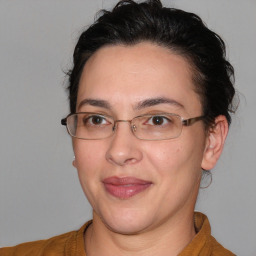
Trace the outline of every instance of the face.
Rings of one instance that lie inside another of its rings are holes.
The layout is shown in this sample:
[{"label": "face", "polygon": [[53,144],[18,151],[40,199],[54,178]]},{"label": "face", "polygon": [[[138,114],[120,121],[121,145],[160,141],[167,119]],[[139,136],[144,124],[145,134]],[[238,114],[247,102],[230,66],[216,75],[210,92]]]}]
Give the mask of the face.
[{"label": "face", "polygon": [[[95,218],[102,222],[108,228],[119,233],[128,234],[144,232],[181,219],[193,213],[201,176],[201,165],[204,157],[207,138],[202,120],[188,127],[184,127],[180,136],[172,140],[152,141],[139,140],[133,135],[129,123],[123,122],[118,123],[116,131],[113,136],[100,140],[89,140],[73,139],[74,154],[76,158],[74,164],[78,171],[79,179],[85,194],[93,208]],[[77,105],[77,112],[93,112],[110,115],[116,119],[129,120],[136,116],[143,114],[164,112],[178,114],[185,119],[200,116],[202,112],[201,104],[192,81],[192,73],[188,62],[182,57],[174,54],[165,48],[144,42],[133,46],[109,46],[100,49],[89,59],[84,68],[79,85]],[[152,102],[144,105],[143,102]]]}]

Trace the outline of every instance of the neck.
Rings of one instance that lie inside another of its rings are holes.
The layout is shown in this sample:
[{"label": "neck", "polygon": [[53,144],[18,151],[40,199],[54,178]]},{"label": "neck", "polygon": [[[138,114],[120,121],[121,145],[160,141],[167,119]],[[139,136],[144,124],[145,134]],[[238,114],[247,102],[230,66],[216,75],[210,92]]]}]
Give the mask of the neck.
[{"label": "neck", "polygon": [[136,255],[145,256],[167,256],[178,255],[187,244],[192,240],[195,235],[194,222],[193,214],[171,218],[163,223],[154,228],[134,234],[128,234],[130,235],[116,233],[106,226],[96,213],[94,213],[92,225],[88,229],[85,238],[86,256],[111,256],[115,255],[126,256],[138,256]]}]

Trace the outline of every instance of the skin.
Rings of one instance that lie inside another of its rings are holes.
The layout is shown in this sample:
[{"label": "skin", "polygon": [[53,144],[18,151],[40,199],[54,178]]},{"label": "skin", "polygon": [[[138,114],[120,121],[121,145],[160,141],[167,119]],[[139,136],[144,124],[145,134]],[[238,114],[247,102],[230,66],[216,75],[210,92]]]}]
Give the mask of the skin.
[{"label": "skin", "polygon": [[[159,141],[145,141],[137,139],[133,134],[128,123],[118,123],[118,128],[113,136],[102,140],[87,140],[73,139],[75,158],[73,164],[77,169],[81,185],[93,209],[93,223],[86,232],[85,243],[87,255],[162,255],[177,255],[195,236],[193,214],[200,183],[202,168],[208,170],[213,168],[221,153],[228,130],[227,122],[224,116],[217,116],[215,127],[207,132],[202,121],[197,122],[191,126],[183,128],[181,135],[175,139]],[[101,48],[87,61],[82,74],[79,86],[77,105],[77,112],[97,112],[110,115],[117,119],[129,120],[138,115],[153,112],[166,112],[180,114],[184,119],[202,115],[202,107],[192,80],[192,69],[186,59],[171,52],[165,48],[148,42],[144,42],[131,46],[109,46]],[[130,176],[152,182],[151,186],[142,192],[128,199],[121,199],[114,197],[107,192],[102,182],[105,178],[113,176],[124,177]],[[137,109],[138,102],[157,97],[163,97],[174,100],[180,104],[163,103],[143,108]],[[94,99],[107,101],[110,108],[88,104],[79,105],[84,99]]]}]

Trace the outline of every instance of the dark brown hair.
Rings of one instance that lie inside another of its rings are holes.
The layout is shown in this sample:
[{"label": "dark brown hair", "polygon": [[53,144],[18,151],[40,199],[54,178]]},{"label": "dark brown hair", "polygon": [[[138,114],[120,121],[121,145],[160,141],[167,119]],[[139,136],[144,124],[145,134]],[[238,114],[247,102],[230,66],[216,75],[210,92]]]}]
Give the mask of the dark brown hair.
[{"label": "dark brown hair", "polygon": [[86,61],[100,48],[107,45],[133,45],[143,41],[148,41],[167,48],[177,54],[184,56],[190,63],[193,70],[193,78],[196,90],[201,97],[201,101],[203,108],[203,114],[207,117],[205,121],[207,125],[214,123],[214,119],[219,115],[225,115],[230,125],[231,119],[230,112],[235,111],[232,102],[235,92],[233,85],[234,81],[234,71],[232,66],[226,58],[225,44],[219,36],[208,28],[197,15],[177,9],[163,7],[159,0],[150,0],[140,3],[129,0],[119,1],[112,11],[101,10],[101,15],[88,29],[81,34],[74,51],[73,59],[74,65],[68,74],[69,76],[69,88],[70,110],[73,114],[76,109],[79,81]]}]

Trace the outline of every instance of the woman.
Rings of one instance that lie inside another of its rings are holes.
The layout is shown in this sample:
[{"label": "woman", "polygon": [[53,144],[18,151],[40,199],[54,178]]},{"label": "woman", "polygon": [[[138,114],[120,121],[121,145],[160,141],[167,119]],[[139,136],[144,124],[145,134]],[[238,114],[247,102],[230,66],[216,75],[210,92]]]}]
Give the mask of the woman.
[{"label": "woman", "polygon": [[235,255],[222,246],[211,236],[210,225],[206,216],[194,210],[203,171],[209,171],[214,167],[221,154],[231,121],[232,101],[235,92],[232,84],[233,68],[225,58],[225,45],[218,35],[206,28],[198,16],[180,10],[164,8],[158,0],[153,0],[138,4],[132,1],[122,1],[110,12],[105,11],[101,17],[80,36],[74,52],[74,66],[69,75],[70,114],[62,121],[72,138],[75,157],[73,164],[77,169],[81,185],[93,209],[93,220],[85,224],[81,229],[46,240],[27,243],[10,248],[0,249],[0,255],[131,255],[182,255]]}]

